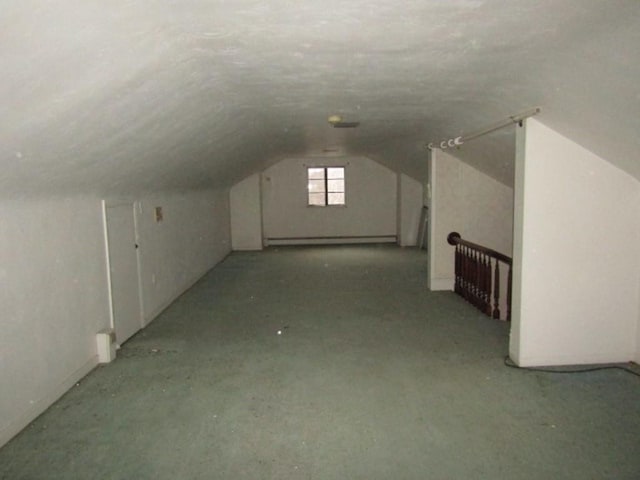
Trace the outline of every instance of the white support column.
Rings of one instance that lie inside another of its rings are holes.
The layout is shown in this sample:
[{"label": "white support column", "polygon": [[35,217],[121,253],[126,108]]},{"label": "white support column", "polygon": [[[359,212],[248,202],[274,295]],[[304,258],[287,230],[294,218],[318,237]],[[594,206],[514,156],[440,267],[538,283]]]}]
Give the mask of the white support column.
[{"label": "white support column", "polygon": [[611,164],[534,119],[527,119],[524,129],[518,129],[515,194],[513,308],[510,355],[521,366],[604,363],[629,361],[636,357],[636,333],[639,315],[640,228],[638,210],[640,206],[640,183]]},{"label": "white support column", "polygon": [[416,180],[404,174],[398,174],[398,239],[400,246],[416,246],[418,242],[418,234],[420,227],[420,220],[423,203],[423,189],[421,184]]}]

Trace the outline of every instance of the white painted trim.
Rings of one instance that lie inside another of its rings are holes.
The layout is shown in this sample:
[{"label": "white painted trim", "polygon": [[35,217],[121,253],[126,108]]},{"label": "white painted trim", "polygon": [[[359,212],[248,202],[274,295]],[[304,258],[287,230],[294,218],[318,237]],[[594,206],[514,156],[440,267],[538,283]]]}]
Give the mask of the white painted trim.
[{"label": "white painted trim", "polygon": [[260,233],[262,240],[260,250],[262,250],[266,245],[265,241],[264,220],[263,206],[264,202],[263,187],[263,172],[259,172],[258,175],[259,176],[258,181],[258,185],[259,193],[258,191],[259,203],[260,229]]},{"label": "white painted trim", "polygon": [[105,258],[107,278],[108,310],[111,330],[115,330],[115,325],[113,307],[113,299],[112,284],[109,251],[109,245],[107,221],[107,202],[103,199],[101,202],[102,211],[103,229],[105,252]]},{"label": "white painted trim", "polygon": [[402,226],[402,205],[403,203],[401,179],[401,174],[396,171],[396,229],[397,245],[403,246],[404,241],[403,237]]},{"label": "white painted trim", "polygon": [[516,129],[515,167],[514,178],[513,237],[512,262],[512,286],[511,319],[509,342],[509,354],[516,363],[520,363],[521,339],[523,334],[521,326],[522,300],[522,264],[523,252],[525,207],[524,203],[526,186],[525,177],[526,156],[525,152],[528,121],[524,120],[523,127]]},{"label": "white painted trim", "polygon": [[455,278],[432,278],[430,284],[430,291],[454,291],[454,284]]},{"label": "white painted trim", "polygon": [[134,227],[134,239],[136,246],[136,259],[137,271],[138,287],[139,309],[140,325],[143,329],[145,325],[144,303],[143,294],[144,290],[143,288],[142,269],[141,248],[139,230],[139,221],[140,223],[139,215],[142,216],[142,204],[139,200],[132,203]]},{"label": "white painted trim", "polygon": [[[103,213],[103,221],[106,251],[108,290],[109,308],[111,329],[116,330],[113,308],[112,280],[111,273],[109,251],[107,212],[107,208],[125,206],[130,207],[134,226],[134,242],[139,245],[138,222],[138,210],[141,210],[141,203],[138,201],[123,199],[111,200],[107,201],[102,199]],[[138,308],[139,324],[140,328],[137,331],[145,327],[145,321],[143,303],[143,293],[141,271],[141,266],[140,249],[136,248],[136,261],[138,293],[139,303]],[[118,349],[120,347],[118,342]]]},{"label": "white painted trim", "polygon": [[121,198],[116,198],[106,199],[102,201],[105,202],[106,207],[114,207],[130,205],[134,203],[134,199],[132,198],[120,197]]},{"label": "white painted trim", "polygon": [[80,380],[92,371],[98,364],[98,355],[92,357],[83,365],[64,379],[59,385],[46,394],[41,398],[33,403],[17,418],[10,423],[0,431],[0,447],[5,444],[25,428],[40,415],[44,412],[69,390]]},{"label": "white painted trim", "polygon": [[433,291],[447,289],[440,286],[438,279],[432,277],[435,275],[432,261],[433,255],[433,247],[435,244],[435,230],[434,226],[437,219],[435,210],[436,206],[434,202],[435,194],[437,190],[437,186],[434,181],[436,173],[436,152],[432,150],[428,152],[427,165],[428,174],[427,185],[427,199],[426,203],[428,208],[427,213],[427,257],[428,261],[427,265],[428,269],[427,281],[429,290]]}]

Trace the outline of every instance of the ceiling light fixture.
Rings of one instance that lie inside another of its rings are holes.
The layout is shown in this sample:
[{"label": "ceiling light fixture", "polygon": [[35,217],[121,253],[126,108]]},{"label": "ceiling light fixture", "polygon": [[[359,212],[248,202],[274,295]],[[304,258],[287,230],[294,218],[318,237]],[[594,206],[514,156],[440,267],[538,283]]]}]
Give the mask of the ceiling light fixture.
[{"label": "ceiling light fixture", "polygon": [[339,115],[330,115],[328,119],[329,124],[336,128],[355,128],[359,126],[361,122],[349,122],[343,121],[343,118]]},{"label": "ceiling light fixture", "polygon": [[430,150],[437,148],[443,149],[458,147],[464,143],[479,137],[496,131],[511,125],[515,123],[521,126],[523,121],[527,118],[534,116],[541,112],[541,108],[537,107],[536,108],[529,110],[518,115],[510,116],[508,119],[479,131],[463,136],[454,137],[443,140],[437,144],[430,142],[425,146]]}]

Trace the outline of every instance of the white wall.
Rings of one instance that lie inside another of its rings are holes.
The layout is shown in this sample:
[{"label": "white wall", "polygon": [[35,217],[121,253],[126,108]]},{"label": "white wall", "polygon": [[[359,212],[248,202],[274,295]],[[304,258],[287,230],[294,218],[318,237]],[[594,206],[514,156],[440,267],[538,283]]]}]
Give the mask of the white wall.
[{"label": "white wall", "polygon": [[[397,235],[397,178],[394,172],[367,158],[361,157],[308,157],[300,159],[286,159],[265,170],[262,175],[263,223],[264,237],[270,239],[286,238],[291,239],[306,239],[299,242],[310,243],[309,238],[341,237],[341,241],[350,237],[355,240],[368,240],[357,237],[368,237],[369,241],[384,238],[395,242]],[[314,166],[344,166],[346,179],[346,206],[324,207],[308,207],[307,202],[307,168]]]},{"label": "white wall", "polygon": [[231,188],[230,195],[231,225],[231,232],[232,246],[233,250],[261,250],[263,245],[262,242],[262,214],[260,184],[260,174],[253,174],[238,183]]},{"label": "white wall", "polygon": [[465,239],[493,249],[508,256],[512,254],[513,224],[513,190],[443,151],[432,150],[429,160],[429,188],[431,193],[429,215],[429,289],[434,290],[452,290],[454,282],[454,248],[447,243],[447,235],[455,230]]},{"label": "white wall", "polygon": [[404,174],[398,174],[399,193],[398,204],[398,233],[399,237],[398,242],[401,246],[416,246],[418,242],[418,235],[420,228],[421,215],[423,204],[423,189],[421,183],[414,179]]},{"label": "white wall", "polygon": [[[136,212],[137,232],[139,237],[144,323],[148,323],[194,283],[228,254],[231,250],[230,229],[229,196],[228,190],[216,190],[177,194],[162,194],[143,198],[139,203],[141,208]],[[163,210],[163,220],[160,224],[155,221],[154,207],[161,206]]]},{"label": "white wall", "polygon": [[640,225],[638,221],[640,204],[640,182],[534,119],[526,121],[526,131],[518,129],[516,172],[516,203],[514,253],[514,285],[513,318],[510,351],[512,358],[521,365],[579,364],[628,361],[637,356],[636,342],[639,313]]},{"label": "white wall", "polygon": [[[96,333],[110,326],[107,272],[101,200],[92,196],[61,199],[0,200],[0,309],[2,317],[2,334],[0,340],[0,445],[5,443],[41,413],[96,365]],[[143,298],[147,322],[230,251],[228,191],[185,193],[142,198],[137,216],[142,256]],[[163,206],[164,222],[156,225],[153,213],[154,206]]]},{"label": "white wall", "polygon": [[108,298],[101,202],[98,198],[80,197],[64,199],[7,201],[0,202],[0,308],[2,319],[2,332],[0,339],[0,445],[5,443],[97,364],[95,337],[97,331],[109,327]]},{"label": "white wall", "polygon": [[[638,320],[636,328],[636,350],[634,360],[636,363],[640,364],[640,304],[639,302],[638,309],[639,313],[638,316]],[[638,282],[639,286],[639,289],[638,296],[640,300],[640,279]]]}]

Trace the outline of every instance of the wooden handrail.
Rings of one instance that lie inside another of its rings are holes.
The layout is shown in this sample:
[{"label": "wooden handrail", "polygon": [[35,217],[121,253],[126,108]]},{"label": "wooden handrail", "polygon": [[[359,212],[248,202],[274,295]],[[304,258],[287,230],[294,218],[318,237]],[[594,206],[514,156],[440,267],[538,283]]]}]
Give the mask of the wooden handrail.
[{"label": "wooden handrail", "polygon": [[508,266],[506,305],[506,320],[509,321],[511,317],[511,309],[512,259],[504,254],[478,244],[462,239],[459,233],[451,232],[447,237],[447,242],[451,245],[456,247],[455,254],[455,280],[454,291],[485,314],[497,319],[501,318],[500,305],[500,261]]},{"label": "wooden handrail", "polygon": [[451,232],[447,237],[447,241],[449,244],[454,246],[459,244],[473,249],[497,259],[509,265],[512,265],[512,258],[494,250],[472,242],[462,239],[459,233],[455,232]]}]

